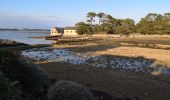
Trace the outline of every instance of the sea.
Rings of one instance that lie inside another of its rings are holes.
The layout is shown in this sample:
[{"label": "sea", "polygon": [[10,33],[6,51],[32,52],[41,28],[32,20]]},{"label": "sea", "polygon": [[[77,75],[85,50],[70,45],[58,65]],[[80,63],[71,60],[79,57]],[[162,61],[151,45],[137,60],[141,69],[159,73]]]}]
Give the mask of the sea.
[{"label": "sea", "polygon": [[0,39],[7,39],[15,41],[24,43],[32,45],[41,44],[50,44],[53,42],[51,41],[43,39],[45,38],[40,39],[34,38],[29,38],[31,37],[35,37],[48,36],[50,33],[50,31],[0,31]]}]

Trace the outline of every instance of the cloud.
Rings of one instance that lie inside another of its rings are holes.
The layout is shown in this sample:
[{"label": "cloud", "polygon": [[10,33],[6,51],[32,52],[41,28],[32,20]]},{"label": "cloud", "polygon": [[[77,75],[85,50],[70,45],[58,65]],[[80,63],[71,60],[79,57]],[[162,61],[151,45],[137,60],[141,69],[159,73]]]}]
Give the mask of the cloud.
[{"label": "cloud", "polygon": [[74,23],[67,20],[64,20],[56,16],[34,16],[22,15],[8,14],[0,13],[1,17],[0,15],[0,27],[16,28],[47,28],[45,29],[49,28],[48,29],[54,26],[62,27],[66,26],[70,26],[74,24]]}]

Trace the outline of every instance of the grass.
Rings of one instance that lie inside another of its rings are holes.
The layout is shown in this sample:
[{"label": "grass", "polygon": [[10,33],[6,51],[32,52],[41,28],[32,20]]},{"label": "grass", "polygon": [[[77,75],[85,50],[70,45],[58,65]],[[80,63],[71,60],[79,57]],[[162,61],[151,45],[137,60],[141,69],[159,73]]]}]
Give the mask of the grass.
[{"label": "grass", "polygon": [[[150,75],[141,73],[131,72],[122,72],[115,70],[108,69],[102,68],[98,68],[88,65],[73,65],[66,63],[59,63],[48,62],[44,63],[38,63],[44,70],[48,72],[48,74],[51,79],[75,81],[84,85],[85,85],[91,88],[89,89],[103,91],[115,97],[123,98],[126,97],[135,97],[141,100],[168,100],[170,97],[169,93],[170,89],[170,80],[169,76],[159,75]],[[161,37],[159,38],[144,37],[140,38],[140,37],[133,38],[102,38],[102,40],[90,41],[81,42],[65,43],[59,43],[51,47],[58,48],[64,48],[69,49],[74,52],[80,53],[86,53],[92,55],[104,55],[128,57],[136,57],[141,56],[145,58],[152,59],[157,63],[164,64],[170,64],[170,47],[169,49],[170,43],[170,38]],[[48,46],[50,45],[38,45],[34,46],[28,46],[13,48],[7,48],[16,52],[32,48],[39,48]]]},{"label": "grass", "polygon": [[155,59],[156,61],[156,63],[161,64],[170,65],[170,56],[169,58],[170,52],[170,38],[160,37],[161,38],[154,37],[156,38],[148,37],[143,38],[136,37],[138,38],[103,38],[102,40],[92,41],[79,42],[69,43],[57,44],[52,47],[60,48],[64,48],[69,49],[74,52],[81,53],[87,53],[91,55],[106,55],[104,54],[110,55],[125,56],[132,57],[141,56],[145,57],[149,59]]}]

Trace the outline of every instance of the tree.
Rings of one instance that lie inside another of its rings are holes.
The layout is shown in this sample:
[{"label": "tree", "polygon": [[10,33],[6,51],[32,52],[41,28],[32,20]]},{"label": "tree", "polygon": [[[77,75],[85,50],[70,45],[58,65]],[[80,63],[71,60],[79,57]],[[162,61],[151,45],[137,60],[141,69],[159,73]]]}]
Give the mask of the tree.
[{"label": "tree", "polygon": [[102,24],[101,26],[103,30],[103,32],[107,33],[108,34],[114,34],[115,30],[113,29],[116,28],[112,26],[114,25],[107,23]]},{"label": "tree", "polygon": [[141,20],[137,25],[138,32],[142,34],[170,34],[170,21],[169,17],[170,19],[170,15],[169,13],[165,13],[164,15],[153,13],[148,14],[145,18],[141,19]]},{"label": "tree", "polygon": [[132,33],[136,31],[135,26],[135,21],[131,19],[128,18],[126,19],[121,20],[121,25],[125,27],[127,29],[128,33]]},{"label": "tree", "polygon": [[87,14],[87,18],[90,18],[86,21],[89,22],[91,25],[92,27],[93,22],[94,20],[95,22],[94,17],[96,17],[96,13],[94,12],[90,12]]},{"label": "tree", "polygon": [[144,19],[141,19],[139,23],[137,25],[138,32],[142,34],[154,34],[154,26],[153,28],[154,23],[147,20],[148,19],[142,18]]},{"label": "tree", "polygon": [[108,23],[112,22],[113,18],[111,15],[107,15],[106,18],[107,23]]},{"label": "tree", "polygon": [[97,14],[97,16],[99,19],[99,26],[103,21],[103,19],[104,13],[101,12]]},{"label": "tree", "polygon": [[[117,19],[108,14],[101,12],[97,14],[94,12],[89,12],[87,15],[89,24],[86,24],[84,23],[80,25],[79,26],[78,28],[79,34],[88,34],[99,33],[116,34],[126,34],[138,32],[142,34],[170,34],[170,13],[165,13],[164,15],[155,13],[150,13],[148,14],[143,18],[136,24],[134,20],[128,18],[126,19]],[[94,18],[96,15],[99,19],[99,24],[93,25]]]},{"label": "tree", "polygon": [[96,25],[93,27],[94,33],[104,33],[104,27],[103,29],[102,25]]},{"label": "tree", "polygon": [[108,14],[104,14],[103,17],[103,24],[108,23]]},{"label": "tree", "polygon": [[164,19],[169,20],[170,20],[170,13],[165,13],[163,17]]},{"label": "tree", "polygon": [[160,15],[155,13],[150,13],[144,18],[148,21],[155,21],[159,16],[160,18]]},{"label": "tree", "polygon": [[77,30],[77,32],[79,35],[88,34],[93,34],[93,31],[91,25],[87,24],[83,22],[80,22],[75,25]]},{"label": "tree", "polygon": [[123,26],[118,26],[115,31],[116,34],[127,35],[128,35],[128,33],[127,29]]}]

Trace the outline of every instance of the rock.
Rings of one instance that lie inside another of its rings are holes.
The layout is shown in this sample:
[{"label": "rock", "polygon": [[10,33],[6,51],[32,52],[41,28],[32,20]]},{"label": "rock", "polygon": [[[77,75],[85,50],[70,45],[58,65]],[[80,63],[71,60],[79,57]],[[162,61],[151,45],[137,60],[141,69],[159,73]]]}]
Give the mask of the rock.
[{"label": "rock", "polygon": [[27,44],[26,44],[14,41],[6,39],[0,39],[0,47],[11,47],[20,46],[29,45]]}]

